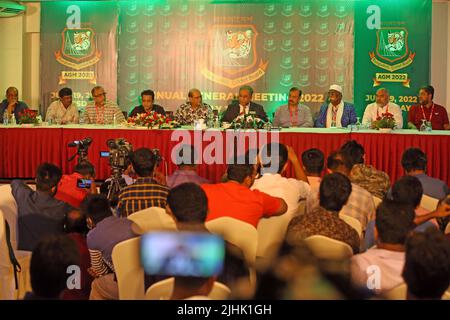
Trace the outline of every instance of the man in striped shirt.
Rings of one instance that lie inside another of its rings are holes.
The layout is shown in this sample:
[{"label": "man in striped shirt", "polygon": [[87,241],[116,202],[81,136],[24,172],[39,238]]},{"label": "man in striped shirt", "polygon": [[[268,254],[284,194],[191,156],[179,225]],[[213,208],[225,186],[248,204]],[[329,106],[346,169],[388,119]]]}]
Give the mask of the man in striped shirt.
[{"label": "man in striped shirt", "polygon": [[89,124],[108,125],[115,124],[113,123],[119,124],[125,121],[125,118],[120,108],[114,103],[106,100],[106,93],[103,87],[99,86],[95,86],[91,91],[93,98],[94,102],[87,105],[85,111],[85,123]]},{"label": "man in striped shirt", "polygon": [[126,217],[135,212],[151,207],[157,207],[166,208],[166,201],[169,189],[167,186],[160,184],[153,178],[154,172],[157,162],[157,157],[149,148],[141,148],[130,154],[130,160],[134,170],[138,177],[134,183],[124,188],[119,195],[118,210],[122,217]]},{"label": "man in striped shirt", "polygon": [[83,202],[82,209],[87,218],[87,223],[90,230],[87,236],[87,245],[90,253],[91,267],[87,270],[95,279],[92,283],[91,287],[90,300],[114,300],[118,299],[118,288],[114,272],[114,267],[112,261],[112,253],[114,246],[121,242],[136,237],[131,228],[132,221],[124,218],[119,218],[113,215],[108,199],[103,195],[88,195]]}]

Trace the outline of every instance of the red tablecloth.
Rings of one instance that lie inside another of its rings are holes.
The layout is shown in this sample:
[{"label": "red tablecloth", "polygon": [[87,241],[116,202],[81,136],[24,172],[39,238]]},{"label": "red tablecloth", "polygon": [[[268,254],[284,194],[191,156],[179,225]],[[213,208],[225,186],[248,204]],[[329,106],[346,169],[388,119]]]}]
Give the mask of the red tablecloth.
[{"label": "red tablecloth", "polygon": [[[114,138],[125,138],[132,144],[134,149],[141,147],[158,148],[166,160],[169,174],[175,170],[176,166],[170,161],[172,148],[178,144],[180,140],[171,141],[173,130],[145,130],[81,129],[59,128],[0,128],[0,147],[3,157],[0,166],[0,178],[30,178],[35,176],[35,170],[38,164],[45,161],[53,163],[62,167],[64,173],[70,173],[76,161],[68,163],[67,159],[76,152],[76,148],[68,148],[67,143],[89,137],[94,140],[89,148],[89,159],[96,167],[98,179],[106,179],[110,174],[110,170],[108,158],[100,158],[99,151],[108,151],[106,140]],[[450,183],[450,135],[432,135],[361,133],[304,133],[282,132],[278,133],[280,142],[292,146],[299,155],[305,150],[313,147],[321,149],[326,155],[337,149],[348,139],[355,139],[362,143],[366,151],[366,162],[388,173],[393,182],[403,174],[400,163],[401,155],[406,148],[413,146],[418,147],[425,151],[429,159],[428,172],[431,176],[441,179]],[[226,164],[209,164],[201,163],[199,167],[199,174],[213,181],[218,181],[225,171]],[[202,143],[204,153],[210,152],[213,144],[207,141]],[[230,156],[225,144],[217,146],[217,150],[223,149],[224,159]],[[194,131],[189,131],[190,139],[194,142]],[[214,134],[225,135],[225,132],[217,132]],[[288,176],[293,173],[289,169]],[[269,134],[268,141],[272,140]]]}]

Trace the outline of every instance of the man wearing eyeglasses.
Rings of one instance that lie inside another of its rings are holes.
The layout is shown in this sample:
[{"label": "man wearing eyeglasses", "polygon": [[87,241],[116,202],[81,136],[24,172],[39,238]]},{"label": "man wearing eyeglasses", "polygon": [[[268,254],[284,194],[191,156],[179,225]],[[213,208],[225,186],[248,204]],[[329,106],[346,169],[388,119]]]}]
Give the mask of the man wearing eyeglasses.
[{"label": "man wearing eyeglasses", "polygon": [[329,103],[325,103],[321,106],[319,115],[315,123],[315,127],[328,128],[346,128],[350,124],[355,124],[357,121],[356,113],[353,104],[343,101],[343,90],[341,86],[334,84],[331,85],[328,93],[328,97]]},{"label": "man wearing eyeglasses", "polygon": [[86,107],[85,122],[89,124],[106,125],[110,125],[115,123],[119,124],[125,121],[125,118],[120,108],[115,103],[106,100],[106,93],[103,87],[99,86],[95,86],[91,91],[93,99],[93,103],[89,103]]}]

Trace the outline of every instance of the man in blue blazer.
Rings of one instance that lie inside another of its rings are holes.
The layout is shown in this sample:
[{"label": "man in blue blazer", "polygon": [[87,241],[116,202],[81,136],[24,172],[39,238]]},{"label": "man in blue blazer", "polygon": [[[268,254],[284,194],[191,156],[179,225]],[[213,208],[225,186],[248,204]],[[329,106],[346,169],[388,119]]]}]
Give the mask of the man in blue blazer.
[{"label": "man in blue blazer", "polygon": [[350,124],[355,124],[357,121],[356,113],[353,104],[342,101],[342,95],[343,91],[341,86],[334,84],[331,85],[328,93],[329,103],[325,103],[321,106],[319,115],[315,122],[315,127],[327,128],[342,127],[346,128]]},{"label": "man in blue blazer", "polygon": [[239,100],[237,103],[233,103],[229,105],[222,118],[222,121],[231,123],[237,116],[244,113],[247,114],[253,111],[255,112],[257,117],[267,122],[268,120],[267,115],[262,106],[251,101],[253,93],[253,89],[249,86],[244,86],[239,89]]}]

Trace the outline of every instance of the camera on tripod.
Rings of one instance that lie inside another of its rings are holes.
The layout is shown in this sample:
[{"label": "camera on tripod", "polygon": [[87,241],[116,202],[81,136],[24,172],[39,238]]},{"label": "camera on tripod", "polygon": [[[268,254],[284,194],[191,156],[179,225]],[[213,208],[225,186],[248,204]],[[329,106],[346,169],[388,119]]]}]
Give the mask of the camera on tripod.
[{"label": "camera on tripod", "polygon": [[71,161],[78,155],[78,159],[77,162],[80,163],[86,161],[88,161],[87,154],[88,156],[88,149],[91,144],[93,140],[89,137],[88,137],[81,140],[76,140],[72,142],[68,143],[68,147],[76,147],[77,151],[72,157],[68,159],[69,163]]},{"label": "camera on tripod", "polygon": [[111,168],[116,169],[123,171],[128,167],[129,163],[129,156],[132,151],[132,146],[126,139],[122,138],[118,138],[116,139],[111,139],[107,140],[107,145],[109,149],[109,153],[103,153],[104,155],[108,154]]}]

